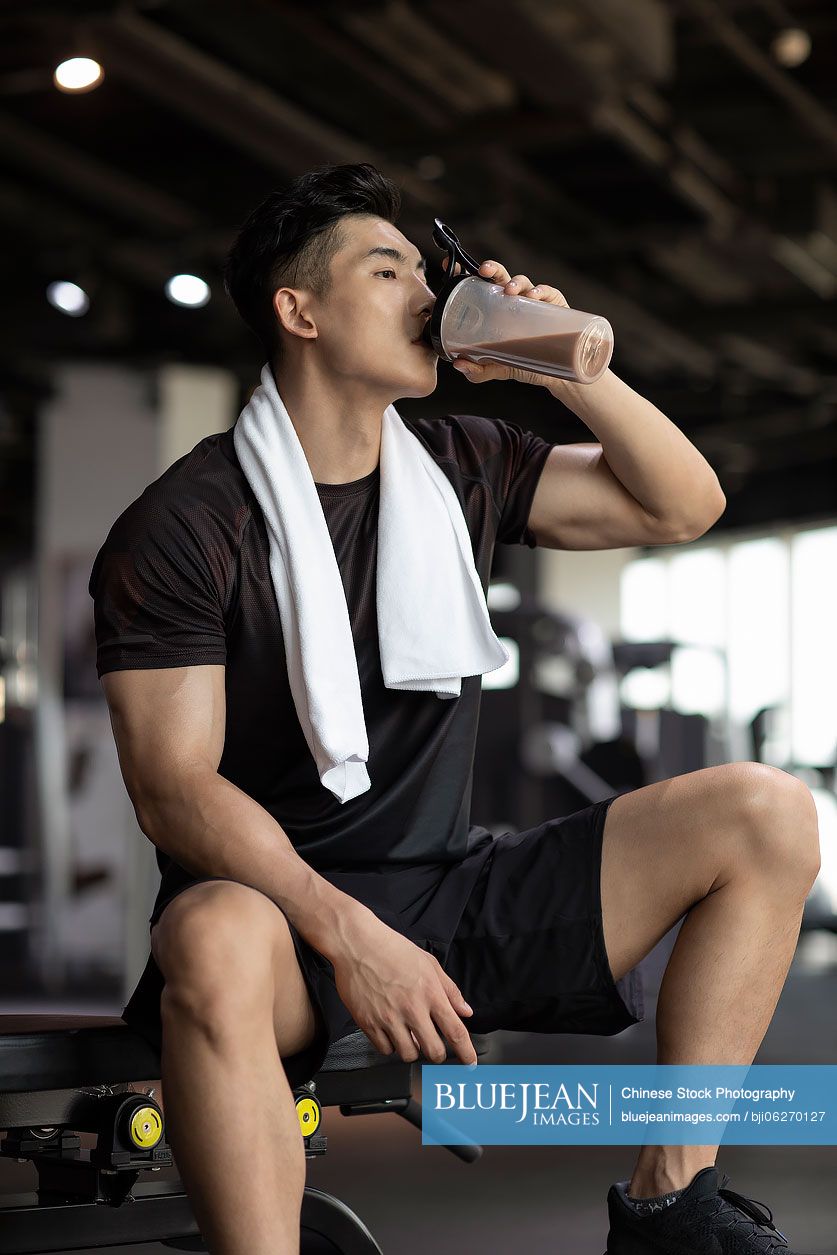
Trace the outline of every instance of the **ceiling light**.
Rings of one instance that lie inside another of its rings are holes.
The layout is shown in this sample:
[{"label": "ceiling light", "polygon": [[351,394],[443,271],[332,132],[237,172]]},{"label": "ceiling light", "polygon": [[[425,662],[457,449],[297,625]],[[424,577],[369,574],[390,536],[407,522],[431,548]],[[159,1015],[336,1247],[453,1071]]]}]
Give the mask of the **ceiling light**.
[{"label": "ceiling light", "polygon": [[90,304],[89,299],[85,291],[73,282],[65,281],[56,281],[49,284],[47,288],[47,299],[55,308],[68,315],[74,317],[82,316],[88,311]]},{"label": "ceiling light", "polygon": [[206,304],[210,298],[210,290],[205,281],[195,275],[187,274],[178,274],[168,279],[165,285],[166,296],[174,303],[186,307],[197,308]]},{"label": "ceiling light", "polygon": [[811,53],[811,39],[807,32],[800,28],[786,28],[778,33],[772,42],[772,53],[777,63],[788,68],[794,68],[803,63]]},{"label": "ceiling light", "polygon": [[102,66],[95,60],[85,57],[75,57],[64,61],[58,65],[54,72],[53,80],[56,87],[63,92],[72,93],[80,93],[93,90],[103,81],[104,73]]}]

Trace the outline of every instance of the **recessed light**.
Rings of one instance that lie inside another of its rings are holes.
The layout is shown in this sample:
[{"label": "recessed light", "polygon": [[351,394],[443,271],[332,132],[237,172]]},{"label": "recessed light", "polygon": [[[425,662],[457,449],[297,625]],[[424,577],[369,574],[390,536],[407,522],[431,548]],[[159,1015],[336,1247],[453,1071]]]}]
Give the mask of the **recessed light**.
[{"label": "recessed light", "polygon": [[197,308],[203,306],[209,301],[211,293],[209,288],[205,281],[197,276],[186,273],[175,275],[168,279],[165,285],[166,296],[174,303],[186,307]]},{"label": "recessed light", "polygon": [[75,57],[61,62],[54,71],[53,81],[56,87],[60,90],[67,93],[81,93],[92,90],[102,82],[104,77],[103,67],[96,61],[87,57]]},{"label": "recessed light", "polygon": [[47,286],[47,299],[55,308],[70,316],[77,317],[84,315],[89,310],[90,302],[85,291],[73,282],[67,281],[54,281]]}]

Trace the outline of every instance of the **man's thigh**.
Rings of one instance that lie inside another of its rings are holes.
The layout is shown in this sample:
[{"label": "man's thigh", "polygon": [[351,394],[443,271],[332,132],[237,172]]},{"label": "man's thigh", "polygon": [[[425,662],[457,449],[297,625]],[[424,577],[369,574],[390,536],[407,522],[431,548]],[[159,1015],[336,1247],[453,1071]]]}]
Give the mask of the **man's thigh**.
[{"label": "man's thigh", "polygon": [[760,763],[740,762],[701,769],[621,795],[612,802],[604,828],[601,873],[602,917],[606,949],[615,980],[637,964],[694,904],[718,888],[737,870],[755,869],[760,859],[753,859],[752,817],[784,804],[784,797],[795,798],[794,779]]},{"label": "man's thigh", "polygon": [[286,917],[277,904],[258,890],[235,881],[218,879],[188,886],[166,905],[151,931],[151,952],[170,989],[200,1005],[220,1007],[220,1014],[240,1015],[241,1002],[249,997],[254,1009],[271,1002],[274,1030],[280,1056],[288,1056],[306,1048],[314,1038],[317,1025],[315,1011],[299,962]]},{"label": "man's thigh", "polygon": [[499,1029],[529,1032],[615,1034],[644,1018],[640,972],[629,973],[619,989],[609,971],[603,940],[600,909],[600,859],[604,820],[615,799],[610,798],[565,816],[549,820],[528,830],[501,834],[492,842],[449,944],[439,949],[445,968],[475,1012],[465,1022],[471,1032],[489,1032]]}]

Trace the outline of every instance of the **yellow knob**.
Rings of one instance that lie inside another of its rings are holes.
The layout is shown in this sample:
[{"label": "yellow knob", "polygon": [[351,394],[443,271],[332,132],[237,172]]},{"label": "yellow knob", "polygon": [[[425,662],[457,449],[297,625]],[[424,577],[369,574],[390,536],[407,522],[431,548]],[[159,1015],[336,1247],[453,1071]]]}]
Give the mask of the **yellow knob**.
[{"label": "yellow knob", "polygon": [[296,1108],[301,1130],[303,1136],[308,1137],[315,1133],[319,1125],[321,1117],[321,1109],[319,1103],[313,1098],[309,1096],[303,1096],[296,1100]]},{"label": "yellow knob", "polygon": [[129,1128],[131,1141],[138,1147],[144,1149],[154,1148],[161,1139],[163,1131],[161,1114],[155,1107],[144,1106],[136,1109],[131,1116]]}]

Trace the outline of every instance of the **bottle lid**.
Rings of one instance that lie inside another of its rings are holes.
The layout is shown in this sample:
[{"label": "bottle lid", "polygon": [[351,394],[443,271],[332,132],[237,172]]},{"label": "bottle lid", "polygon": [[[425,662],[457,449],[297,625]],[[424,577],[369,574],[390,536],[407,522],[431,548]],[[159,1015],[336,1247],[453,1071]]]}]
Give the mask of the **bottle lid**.
[{"label": "bottle lid", "polygon": [[[461,245],[455,233],[443,222],[438,218],[434,218],[433,239],[438,247],[448,251],[448,263],[444,281],[436,299],[431,317],[426,324],[421,338],[433,348],[437,355],[447,361],[453,360],[444,350],[441,338],[441,324],[445,306],[454,288],[462,281],[472,276],[483,278],[487,282],[492,282],[479,274],[480,265]],[[454,274],[457,261],[461,268],[461,273]]]}]

